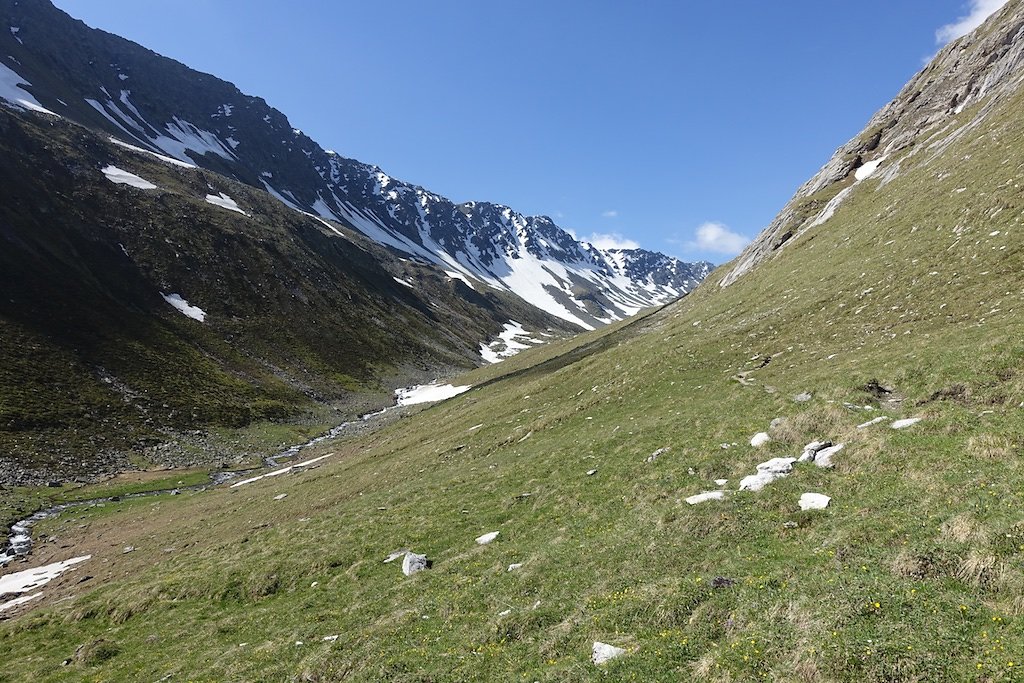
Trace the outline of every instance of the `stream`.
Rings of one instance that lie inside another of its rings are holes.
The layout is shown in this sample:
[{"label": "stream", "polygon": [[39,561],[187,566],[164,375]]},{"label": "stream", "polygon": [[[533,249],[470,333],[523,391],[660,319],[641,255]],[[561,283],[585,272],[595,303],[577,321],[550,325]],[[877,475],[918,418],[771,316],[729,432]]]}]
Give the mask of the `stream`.
[{"label": "stream", "polygon": [[[10,529],[6,543],[0,554],[0,568],[6,566],[11,560],[29,555],[33,544],[31,534],[32,527],[40,521],[54,517],[69,509],[100,505],[110,502],[168,494],[176,495],[183,491],[202,491],[216,487],[247,474],[253,473],[263,468],[256,467],[237,470],[223,470],[211,472],[209,481],[201,484],[161,489],[115,496],[105,496],[58,504],[41,509],[13,524]],[[338,436],[353,425],[363,424],[397,406],[390,406],[380,410],[359,416],[358,420],[347,421],[304,443],[294,445],[278,453],[263,458],[263,465],[267,468],[275,468],[280,466],[282,460],[294,458],[303,450]]]}]

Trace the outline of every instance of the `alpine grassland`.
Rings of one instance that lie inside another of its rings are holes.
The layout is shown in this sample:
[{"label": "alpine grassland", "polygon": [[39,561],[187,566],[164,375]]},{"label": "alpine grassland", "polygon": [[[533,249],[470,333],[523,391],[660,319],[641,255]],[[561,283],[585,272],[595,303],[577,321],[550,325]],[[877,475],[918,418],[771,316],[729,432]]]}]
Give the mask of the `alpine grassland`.
[{"label": "alpine grassland", "polygon": [[[36,526],[35,564],[89,554],[89,559],[44,589],[45,597],[0,626],[0,681],[681,681],[1012,681],[1024,662],[1024,239],[1021,222],[1024,205],[1024,100],[1009,99],[965,135],[950,135],[977,114],[968,106],[948,126],[948,143],[926,152],[927,140],[888,158],[876,174],[858,182],[830,219],[803,233],[724,289],[725,265],[688,297],[646,316],[551,345],[451,380],[475,388],[444,402],[407,411],[378,429],[319,444],[301,458],[332,454],[316,465],[233,488],[131,499],[75,508]],[[845,444],[829,470],[806,461],[760,491],[738,491],[740,480],[772,457],[796,457],[812,439]],[[432,566],[408,577],[387,556],[402,548],[426,555]],[[598,667],[589,660],[595,640],[626,649],[626,654]],[[827,509],[802,511],[797,500],[808,491],[832,497]],[[686,497],[719,488],[715,479],[727,479],[725,498],[689,505]],[[772,438],[758,449],[749,444],[758,431]],[[922,418],[903,430],[889,426],[901,418]],[[473,539],[495,530],[498,538],[483,546]]]}]

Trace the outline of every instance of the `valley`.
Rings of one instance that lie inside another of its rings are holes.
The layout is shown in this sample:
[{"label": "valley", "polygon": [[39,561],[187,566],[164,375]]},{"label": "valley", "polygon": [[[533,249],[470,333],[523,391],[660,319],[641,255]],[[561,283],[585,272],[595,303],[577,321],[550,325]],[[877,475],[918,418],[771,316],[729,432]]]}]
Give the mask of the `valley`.
[{"label": "valley", "polygon": [[[221,154],[202,157],[212,168],[186,168],[110,141],[111,131],[33,111],[0,110],[0,183],[13,193],[2,203],[0,332],[4,333],[0,444],[6,453],[58,454],[39,473],[103,460],[107,439],[120,438],[116,479],[46,487],[45,476],[3,490],[3,514],[15,519],[51,505],[100,496],[34,522],[32,552],[6,565],[0,581],[31,581],[14,573],[75,561],[47,582],[0,597],[0,681],[125,680],[455,681],[1014,681],[1024,661],[1024,337],[1024,155],[1024,2],[1012,0],[976,31],[951,43],[801,189],[763,233],[732,262],[698,274],[650,252],[622,256],[590,250],[549,222],[485,204],[457,205],[413,186],[360,174],[359,162],[337,161],[338,179],[311,178],[351,193],[318,213],[314,192],[261,188]],[[372,208],[392,182],[450,221],[431,223]],[[568,253],[546,269],[569,285],[542,284],[545,299],[517,297],[516,267]],[[369,419],[265,463],[284,446],[307,441],[362,413]],[[213,487],[205,483],[222,466],[246,472]],[[444,242],[469,235],[475,225],[473,256]],[[177,451],[202,452],[204,460],[176,461]]]}]

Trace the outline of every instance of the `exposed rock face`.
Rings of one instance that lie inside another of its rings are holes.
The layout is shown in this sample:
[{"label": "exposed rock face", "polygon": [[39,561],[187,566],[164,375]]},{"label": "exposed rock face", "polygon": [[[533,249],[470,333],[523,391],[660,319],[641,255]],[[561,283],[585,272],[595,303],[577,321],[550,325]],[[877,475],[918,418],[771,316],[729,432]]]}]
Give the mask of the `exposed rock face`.
[{"label": "exposed rock face", "polygon": [[1024,79],[1024,3],[1012,0],[976,31],[948,45],[904,87],[894,100],[875,115],[859,135],[838,149],[827,164],[796,193],[772,222],[740,256],[720,284],[724,288],[805,232],[827,221],[851,192],[866,190],[860,183],[872,177],[884,185],[899,173],[901,161],[912,155],[923,155],[926,162],[940,154],[953,142],[976,128],[997,105],[1018,92]]}]

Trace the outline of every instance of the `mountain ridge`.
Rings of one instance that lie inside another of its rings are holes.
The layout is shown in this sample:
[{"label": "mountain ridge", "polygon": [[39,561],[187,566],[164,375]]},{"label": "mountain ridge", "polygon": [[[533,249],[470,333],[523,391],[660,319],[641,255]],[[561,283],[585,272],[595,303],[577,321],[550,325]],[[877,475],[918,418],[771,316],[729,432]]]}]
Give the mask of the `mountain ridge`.
[{"label": "mountain ridge", "polygon": [[[88,27],[42,0],[3,0],[0,11],[7,24],[19,31],[0,34],[0,55],[7,53],[7,68],[32,85],[27,87],[48,109],[107,131],[133,144],[212,170],[265,190],[290,207],[355,227],[375,240],[483,285],[523,296],[533,305],[586,329],[626,317],[647,306],[661,305],[688,292],[712,269],[709,262],[677,263],[652,279],[635,264],[628,275],[616,271],[607,253],[574,240],[546,216],[525,216],[510,209],[506,219],[521,227],[520,240],[506,240],[500,253],[488,242],[502,231],[479,215],[462,213],[457,207],[486,207],[489,203],[476,201],[457,203],[422,187],[393,178],[378,167],[326,151],[261,98],[243,94],[235,85],[196,71],[123,39]],[[517,272],[520,259],[535,260],[528,273]],[[527,280],[532,284],[527,293],[516,292]],[[543,250],[540,243],[558,244],[559,249]],[[487,212],[490,218],[500,220],[500,212]],[[568,262],[558,261],[558,255],[572,257]]]}]

